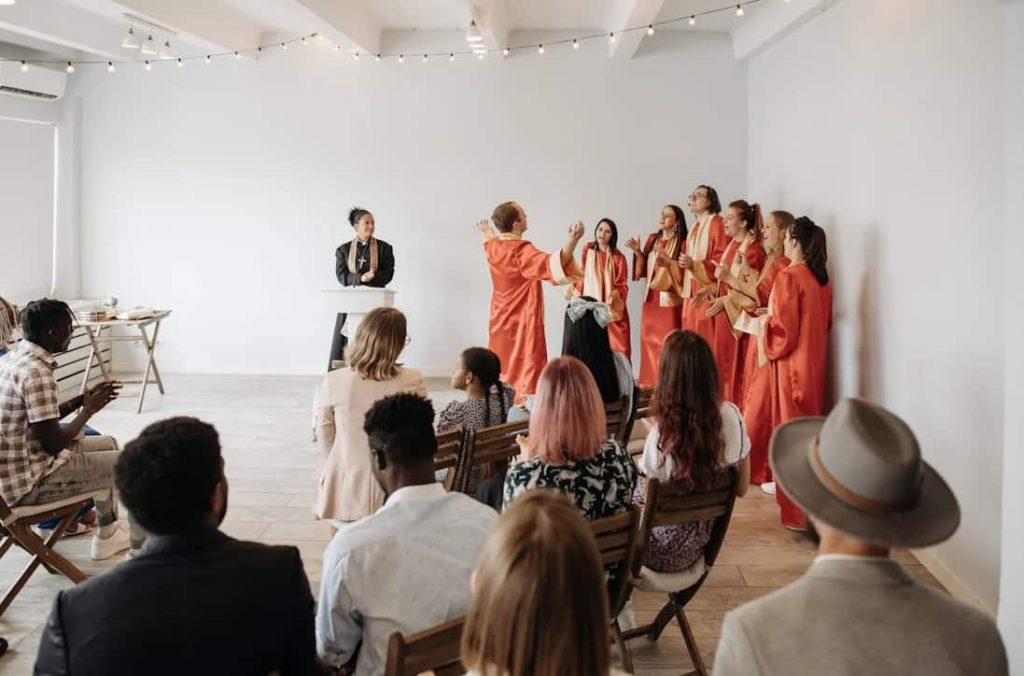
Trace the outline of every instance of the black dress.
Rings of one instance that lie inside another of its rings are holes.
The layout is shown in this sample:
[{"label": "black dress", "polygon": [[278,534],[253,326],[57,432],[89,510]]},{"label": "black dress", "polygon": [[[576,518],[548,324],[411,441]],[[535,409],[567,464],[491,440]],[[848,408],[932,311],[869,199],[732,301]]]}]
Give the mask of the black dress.
[{"label": "black dress", "polygon": [[[383,289],[394,277],[394,255],[392,246],[377,238],[378,258],[378,267],[373,279],[365,283],[360,281],[362,275],[370,271],[370,242],[364,243],[354,239],[339,246],[336,251],[336,277],[343,286],[368,286]],[[332,338],[331,349],[328,365],[328,372],[333,362],[342,359],[347,341],[341,332],[347,317],[347,313],[338,313]],[[357,247],[355,270],[349,270],[348,259],[350,248],[353,244]]]}]

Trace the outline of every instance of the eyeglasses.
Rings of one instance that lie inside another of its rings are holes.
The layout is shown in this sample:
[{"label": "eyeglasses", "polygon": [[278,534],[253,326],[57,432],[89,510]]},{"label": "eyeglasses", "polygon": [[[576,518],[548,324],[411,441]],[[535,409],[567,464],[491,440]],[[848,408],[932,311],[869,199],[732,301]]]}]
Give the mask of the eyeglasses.
[{"label": "eyeglasses", "polygon": [[707,197],[706,195],[700,194],[690,194],[688,197],[688,201],[696,201],[700,199],[706,199]]}]

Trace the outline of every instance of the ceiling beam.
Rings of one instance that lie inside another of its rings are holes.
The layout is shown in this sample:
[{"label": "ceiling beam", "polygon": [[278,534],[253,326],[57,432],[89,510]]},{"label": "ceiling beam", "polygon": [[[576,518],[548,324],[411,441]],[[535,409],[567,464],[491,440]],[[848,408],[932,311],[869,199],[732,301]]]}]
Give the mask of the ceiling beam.
[{"label": "ceiling beam", "polygon": [[36,2],[20,2],[4,8],[0,15],[0,28],[14,34],[84,53],[96,58],[112,60],[123,59],[125,55],[120,45],[125,33],[125,26],[113,20],[71,5],[62,5],[58,8],[52,2],[40,1]]},{"label": "ceiling beam", "polygon": [[[164,0],[116,0],[116,4],[124,11],[168,28],[178,34],[174,41],[181,41],[197,46],[203,51],[221,52],[250,49],[259,45],[264,36],[263,28],[246,15],[223,3],[210,0],[175,0],[171,3]],[[145,39],[146,30],[136,30],[141,39]]]},{"label": "ceiling beam", "polygon": [[369,54],[379,53],[381,46],[381,26],[363,9],[353,0],[280,0],[301,10],[310,26],[310,32],[317,32],[335,44],[347,47],[354,51]]},{"label": "ceiling beam", "polygon": [[467,19],[467,29],[470,20],[474,18],[482,35],[484,44],[492,51],[499,51],[509,46],[509,30],[506,6],[506,0],[463,0],[469,13],[469,19]]},{"label": "ceiling beam", "polygon": [[629,59],[633,57],[646,36],[646,30],[634,30],[620,35],[620,31],[637,26],[643,26],[655,23],[665,0],[624,0],[623,10],[620,15],[622,19],[617,22],[612,30],[616,31],[617,39],[613,42],[609,42],[609,57],[616,59]]}]

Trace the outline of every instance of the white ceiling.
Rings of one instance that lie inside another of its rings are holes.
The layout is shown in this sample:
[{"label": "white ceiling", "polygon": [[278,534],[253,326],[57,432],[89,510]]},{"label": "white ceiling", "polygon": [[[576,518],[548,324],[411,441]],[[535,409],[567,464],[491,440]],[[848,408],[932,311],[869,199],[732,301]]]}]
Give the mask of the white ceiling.
[{"label": "white ceiling", "polygon": [[[684,20],[658,28],[731,32],[741,23],[763,14],[782,10],[783,0],[761,0],[745,6],[746,18],[737,18],[728,0],[17,0],[14,5],[0,7],[0,57],[32,58],[48,52],[55,59],[114,59],[139,58],[137,54],[120,48],[132,14],[167,30],[167,36],[155,31],[156,40],[170,39],[176,56],[242,50],[314,32],[349,51],[380,52],[382,34],[409,31],[462,31],[475,16],[488,45],[494,50],[516,43],[515,31],[614,32],[632,26],[663,22],[695,14],[700,18],[694,28]],[[609,55],[630,58],[646,37],[644,30],[625,37],[623,46],[613,46]],[[700,14],[725,5],[730,9],[707,17]],[[144,39],[149,29],[136,25],[136,32]]]}]

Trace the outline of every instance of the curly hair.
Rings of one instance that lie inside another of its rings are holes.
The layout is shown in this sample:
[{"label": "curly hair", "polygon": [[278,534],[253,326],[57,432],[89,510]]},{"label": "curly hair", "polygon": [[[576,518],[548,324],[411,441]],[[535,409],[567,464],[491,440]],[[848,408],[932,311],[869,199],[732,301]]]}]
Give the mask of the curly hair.
[{"label": "curly hair", "polygon": [[699,335],[690,331],[675,331],[666,338],[662,349],[658,381],[653,398],[652,406],[660,437],[659,452],[661,465],[670,455],[675,465],[673,480],[690,484],[694,490],[705,490],[712,485],[723,462],[724,440],[722,430],[723,424],[720,410],[721,400],[718,369],[710,345]]},{"label": "curly hair", "polygon": [[44,340],[48,331],[72,326],[74,321],[74,315],[68,304],[63,301],[46,298],[29,302],[20,312],[20,321],[23,337],[31,342],[38,344]]},{"label": "curly hair", "polygon": [[180,533],[198,526],[211,515],[211,495],[224,474],[218,434],[213,426],[192,417],[174,417],[148,425],[136,439],[129,442],[121,453],[115,466],[115,481],[122,500],[133,516],[146,531],[159,535]]},{"label": "curly hair", "polygon": [[374,403],[365,414],[363,428],[367,435],[370,448],[384,453],[390,460],[417,460],[432,459],[437,449],[437,442],[433,427],[434,411],[431,401],[417,394],[407,393],[399,393],[382,398]]}]

